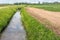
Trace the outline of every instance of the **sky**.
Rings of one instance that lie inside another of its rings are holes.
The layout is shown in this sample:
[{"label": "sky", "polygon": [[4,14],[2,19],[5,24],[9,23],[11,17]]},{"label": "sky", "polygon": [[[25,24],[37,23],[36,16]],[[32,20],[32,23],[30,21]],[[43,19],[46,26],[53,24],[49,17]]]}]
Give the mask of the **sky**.
[{"label": "sky", "polygon": [[0,4],[5,3],[11,3],[12,4],[18,2],[22,2],[33,3],[38,3],[38,1],[42,2],[40,3],[45,2],[53,2],[57,1],[60,2],[60,0],[4,0],[0,0]]}]

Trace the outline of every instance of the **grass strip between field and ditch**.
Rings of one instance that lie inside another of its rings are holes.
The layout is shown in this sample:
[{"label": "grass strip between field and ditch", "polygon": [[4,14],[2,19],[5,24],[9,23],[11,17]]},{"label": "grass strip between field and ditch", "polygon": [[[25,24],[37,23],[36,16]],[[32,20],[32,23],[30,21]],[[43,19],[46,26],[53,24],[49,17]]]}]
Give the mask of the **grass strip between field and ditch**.
[{"label": "grass strip between field and ditch", "polygon": [[16,7],[9,7],[5,8],[1,8],[0,11],[0,32],[6,27],[12,17],[16,11]]},{"label": "grass strip between field and ditch", "polygon": [[60,37],[56,35],[55,34],[53,31],[45,27],[46,26],[42,24],[35,19],[29,15],[29,14],[24,7],[23,9],[22,7],[21,12],[22,20],[25,30],[26,30],[27,40],[60,40]]}]

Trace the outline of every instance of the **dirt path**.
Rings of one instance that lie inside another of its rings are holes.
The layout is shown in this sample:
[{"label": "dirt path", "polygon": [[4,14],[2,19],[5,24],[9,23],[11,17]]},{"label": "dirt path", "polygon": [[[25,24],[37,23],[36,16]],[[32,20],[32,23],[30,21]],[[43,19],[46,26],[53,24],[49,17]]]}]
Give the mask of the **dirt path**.
[{"label": "dirt path", "polygon": [[44,24],[49,28],[50,28],[56,32],[56,33],[60,35],[60,12],[54,12],[48,11],[41,9],[34,8],[28,7],[26,9],[28,13],[29,11],[30,15],[31,15]]},{"label": "dirt path", "polygon": [[26,33],[23,27],[21,20],[21,16],[19,11],[17,11],[15,15],[13,17],[11,21],[8,26],[3,33],[2,32],[1,39],[0,40],[25,40]]}]

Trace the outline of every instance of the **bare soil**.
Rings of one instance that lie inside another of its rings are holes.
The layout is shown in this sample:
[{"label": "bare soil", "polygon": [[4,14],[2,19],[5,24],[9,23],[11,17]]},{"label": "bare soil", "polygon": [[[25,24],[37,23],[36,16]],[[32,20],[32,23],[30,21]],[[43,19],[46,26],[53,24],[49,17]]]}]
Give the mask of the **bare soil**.
[{"label": "bare soil", "polygon": [[44,24],[44,26],[45,24],[47,28],[48,26],[48,28],[54,30],[52,31],[56,32],[56,34],[60,35],[60,12],[55,12],[49,11],[42,9],[34,8],[30,7],[26,7],[27,13],[28,11],[30,15],[35,18],[40,22]]}]

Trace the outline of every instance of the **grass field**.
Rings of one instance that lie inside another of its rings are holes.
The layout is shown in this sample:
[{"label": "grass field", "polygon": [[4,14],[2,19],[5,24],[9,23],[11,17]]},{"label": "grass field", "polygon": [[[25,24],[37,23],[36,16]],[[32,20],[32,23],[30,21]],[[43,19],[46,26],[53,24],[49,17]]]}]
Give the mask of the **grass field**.
[{"label": "grass field", "polygon": [[55,34],[53,31],[45,27],[46,26],[40,23],[35,19],[29,15],[27,11],[23,8],[22,7],[21,13],[22,17],[22,21],[26,31],[27,36],[27,40],[60,40],[60,37],[56,35]]},{"label": "grass field", "polygon": [[55,11],[60,12],[60,4],[42,4],[40,5],[29,5],[27,6],[38,8],[47,10],[51,11]]},{"label": "grass field", "polygon": [[[60,36],[58,36],[51,30],[45,27],[45,25],[43,25],[43,24],[39,22],[35,19],[29,15],[29,13],[25,10],[26,9],[22,7],[21,12],[22,20],[24,27],[26,31],[27,36],[27,40],[60,40]],[[4,8],[0,9],[0,33],[1,31],[8,23],[13,15],[16,11],[16,8],[10,7],[6,8]],[[48,5],[28,5],[28,6],[37,8],[42,9],[48,10],[51,11],[56,11],[60,12],[60,5],[58,4],[59,5],[55,4],[51,4],[53,5],[50,4]]]},{"label": "grass field", "polygon": [[8,23],[13,15],[16,11],[16,8],[11,7],[7,7],[5,8],[1,8],[0,11],[0,33],[2,29],[5,28],[5,25],[6,27]]}]

